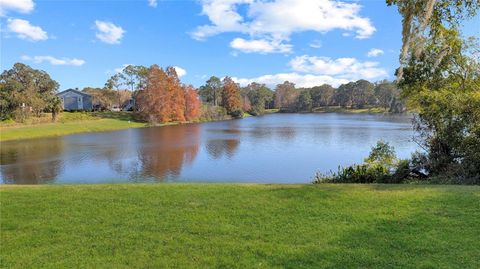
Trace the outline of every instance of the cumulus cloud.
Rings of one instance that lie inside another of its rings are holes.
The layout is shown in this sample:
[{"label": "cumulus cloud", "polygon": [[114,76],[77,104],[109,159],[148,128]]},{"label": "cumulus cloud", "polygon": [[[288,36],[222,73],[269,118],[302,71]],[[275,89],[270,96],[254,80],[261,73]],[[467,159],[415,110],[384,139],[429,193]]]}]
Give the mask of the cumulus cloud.
[{"label": "cumulus cloud", "polygon": [[372,62],[370,61],[362,62],[354,58],[342,58],[332,59],[328,57],[321,57],[304,55],[296,57],[290,61],[290,65],[293,70],[298,72],[318,74],[334,76],[351,80],[362,79],[373,79],[387,76],[387,72],[382,68],[378,67],[378,62]]},{"label": "cumulus cloud", "polygon": [[377,62],[362,62],[354,58],[341,58],[333,59],[326,57],[321,57],[304,55],[296,57],[289,62],[292,72],[264,75],[252,78],[234,78],[234,80],[242,85],[246,85],[252,82],[264,83],[272,87],[285,81],[289,81],[294,83],[299,87],[311,87],[325,84],[329,84],[336,87],[347,82],[361,79],[374,80],[388,77],[386,70],[379,67]]},{"label": "cumulus cloud", "polygon": [[121,27],[114,24],[110,22],[96,20],[95,25],[97,30],[96,35],[97,38],[103,42],[110,44],[119,44],[125,32],[125,30]]},{"label": "cumulus cloud", "polygon": [[148,0],[148,3],[150,7],[157,7],[158,3],[157,0]]},{"label": "cumulus cloud", "polygon": [[80,59],[74,58],[73,59],[67,58],[56,58],[52,56],[34,56],[32,57],[25,55],[21,57],[22,60],[27,61],[31,61],[35,63],[40,63],[47,62],[53,65],[63,65],[80,66],[86,63],[85,62],[85,61]]},{"label": "cumulus cloud", "polygon": [[230,42],[230,46],[235,49],[236,49],[245,53],[254,53],[254,52],[263,54],[270,53],[291,53],[292,46],[288,44],[282,44],[281,42],[273,40],[274,41],[263,40],[265,39],[255,40],[246,40],[242,38],[236,38]]},{"label": "cumulus cloud", "polygon": [[[313,31],[324,33],[337,29],[343,30],[355,34],[356,38],[362,39],[370,37],[375,31],[370,19],[359,15],[361,6],[356,3],[347,3],[335,0],[316,1],[280,0],[271,1],[251,0],[202,0],[202,14],[207,16],[212,23],[200,26],[191,34],[193,38],[201,40],[214,35],[227,32],[235,32],[249,35],[252,40],[243,42],[245,46],[234,48],[251,52],[251,44],[274,42],[285,45],[281,42],[288,41],[292,33],[307,31]],[[246,7],[246,12],[244,16],[239,13],[239,7]],[[231,46],[238,43],[238,38],[232,41]],[[271,53],[284,52],[281,50],[270,50]],[[263,49],[260,53],[266,53]]]},{"label": "cumulus cloud", "polygon": [[34,8],[34,2],[31,0],[0,0],[0,16],[4,16],[6,15],[8,11],[13,11],[26,14],[26,13],[30,13]]},{"label": "cumulus cloud", "polygon": [[374,48],[372,48],[367,54],[368,57],[376,57],[384,54],[384,51],[380,49]]},{"label": "cumulus cloud", "polygon": [[16,34],[18,38],[19,38],[31,41],[36,41],[47,40],[48,38],[47,32],[44,31],[41,27],[32,25],[29,21],[21,19],[7,19],[7,29],[8,31]]},{"label": "cumulus cloud", "polygon": [[330,76],[321,75],[305,74],[301,74],[294,72],[288,73],[282,73],[267,75],[251,78],[241,78],[233,77],[232,79],[236,82],[243,86],[245,86],[250,83],[255,82],[265,84],[270,87],[274,87],[278,84],[288,81],[293,82],[298,87],[310,87],[317,86],[325,84],[329,84],[335,86],[346,83],[350,80],[347,79],[337,78]]},{"label": "cumulus cloud", "polygon": [[187,71],[184,69],[180,67],[176,66],[174,66],[174,68],[176,72],[178,77],[180,78],[187,74]]}]

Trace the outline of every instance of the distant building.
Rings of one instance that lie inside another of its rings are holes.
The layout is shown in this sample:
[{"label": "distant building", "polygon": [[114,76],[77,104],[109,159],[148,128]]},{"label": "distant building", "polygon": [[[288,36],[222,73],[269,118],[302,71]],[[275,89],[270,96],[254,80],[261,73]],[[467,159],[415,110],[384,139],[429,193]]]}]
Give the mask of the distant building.
[{"label": "distant building", "polygon": [[62,100],[64,110],[81,110],[90,111],[93,109],[92,102],[92,96],[90,95],[74,89],[68,89],[66,90],[61,92],[56,95]]}]

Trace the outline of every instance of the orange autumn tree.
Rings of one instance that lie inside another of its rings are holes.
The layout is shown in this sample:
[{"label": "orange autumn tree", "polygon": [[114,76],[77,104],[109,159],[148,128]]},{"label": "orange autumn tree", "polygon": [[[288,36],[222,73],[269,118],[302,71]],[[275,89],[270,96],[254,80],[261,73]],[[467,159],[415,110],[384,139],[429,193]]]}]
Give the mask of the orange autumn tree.
[{"label": "orange autumn tree", "polygon": [[170,111],[170,115],[171,121],[185,121],[185,112],[184,114],[185,106],[185,99],[182,86],[174,67],[167,67],[166,72],[168,80],[167,85],[169,93],[169,97],[168,104]]},{"label": "orange autumn tree", "polygon": [[173,67],[169,67],[164,70],[156,65],[152,65],[148,70],[148,74],[144,89],[139,91],[136,102],[138,115],[143,119],[151,123],[160,123],[176,121],[184,121],[188,118],[198,117],[199,112],[195,111],[186,113],[187,108],[193,106],[194,110],[200,110],[198,105],[192,104],[193,100],[190,100],[188,105],[183,87]]},{"label": "orange autumn tree", "polygon": [[148,74],[146,79],[145,88],[138,92],[136,100],[137,112],[142,119],[152,123],[166,122],[170,121],[170,117],[168,115],[168,107],[164,105],[169,98],[168,93],[166,89],[167,75],[161,68],[156,65],[152,65],[148,70]]},{"label": "orange autumn tree", "polygon": [[223,79],[224,87],[222,93],[222,103],[223,107],[227,110],[227,113],[235,117],[240,117],[243,115],[241,97],[239,86],[228,76]]},{"label": "orange autumn tree", "polygon": [[196,119],[200,116],[201,112],[201,103],[197,91],[190,85],[187,86],[184,86],[185,109],[185,116],[186,120],[191,121]]}]

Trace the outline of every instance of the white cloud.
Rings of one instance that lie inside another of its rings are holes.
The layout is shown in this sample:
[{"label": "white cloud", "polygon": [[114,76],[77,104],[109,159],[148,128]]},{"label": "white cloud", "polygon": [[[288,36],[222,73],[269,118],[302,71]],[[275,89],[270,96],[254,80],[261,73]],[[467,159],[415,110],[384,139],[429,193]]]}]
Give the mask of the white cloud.
[{"label": "white cloud", "polygon": [[252,78],[234,78],[234,80],[243,86],[253,82],[264,83],[271,87],[286,81],[294,82],[298,87],[311,87],[325,84],[329,84],[336,87],[350,81],[355,81],[360,79],[375,80],[388,77],[386,70],[379,67],[377,62],[361,62],[354,58],[343,58],[333,59],[326,57],[321,57],[305,55],[293,58],[289,64],[293,72],[264,75]]},{"label": "white cloud", "polygon": [[17,37],[23,39],[31,41],[36,41],[47,40],[48,38],[47,32],[44,31],[41,27],[32,25],[29,21],[21,19],[7,19],[7,29],[9,32],[16,33]]},{"label": "white cloud", "polygon": [[95,23],[97,31],[96,36],[97,38],[103,42],[110,44],[119,44],[125,32],[126,31],[119,26],[118,26],[110,22],[96,20]]},{"label": "white cloud", "polygon": [[372,48],[367,54],[368,57],[376,57],[381,55],[384,54],[384,51],[380,49],[374,48]]},{"label": "white cloud", "polygon": [[32,57],[25,55],[21,57],[21,59],[27,61],[31,61],[35,63],[39,63],[48,62],[53,65],[63,65],[80,66],[86,63],[85,62],[85,61],[80,59],[74,58],[73,59],[67,58],[63,58],[59,59],[52,56],[36,56]]},{"label": "white cloud", "polygon": [[322,44],[320,40],[315,40],[309,44],[310,47],[315,48],[321,48],[322,46]]},{"label": "white cloud", "polygon": [[157,4],[157,0],[148,0],[149,7],[150,6],[155,8],[156,6],[157,8],[158,2]]},{"label": "white cloud", "polygon": [[187,74],[187,71],[184,69],[180,67],[176,66],[174,66],[174,68],[176,72],[178,77],[180,78]]},{"label": "white cloud", "polygon": [[334,76],[351,80],[364,79],[374,79],[388,76],[387,73],[383,68],[378,67],[378,62],[370,62],[372,61],[361,62],[354,58],[341,58],[333,59],[326,57],[321,57],[304,55],[296,57],[290,61],[290,65],[293,70],[299,72]]},{"label": "white cloud", "polygon": [[246,40],[242,38],[236,38],[230,42],[230,46],[235,49],[239,50],[245,53],[254,53],[254,52],[263,54],[268,53],[290,53],[292,46],[288,44],[283,44],[280,42],[274,40],[270,41],[262,39],[256,40]]},{"label": "white cloud", "polygon": [[347,79],[337,78],[330,76],[321,75],[305,74],[301,74],[294,72],[289,73],[281,73],[261,76],[253,78],[238,78],[234,77],[232,78],[235,82],[240,83],[241,86],[245,86],[250,83],[255,82],[265,84],[270,87],[274,87],[278,84],[288,81],[293,82],[298,87],[309,87],[318,86],[324,84],[329,84],[335,87],[341,84],[347,83],[349,80]]},{"label": "white cloud", "polygon": [[[211,24],[199,26],[192,34],[193,38],[201,40],[214,35],[227,32],[235,32],[250,35],[251,41],[266,40],[280,44],[284,41],[288,41],[291,34],[296,32],[313,31],[324,33],[337,29],[343,30],[349,33],[354,32],[357,38],[361,39],[370,37],[375,31],[370,19],[359,15],[361,6],[355,3],[347,3],[336,0],[325,1],[303,0],[305,1],[291,0],[264,1],[260,0],[202,0],[202,14],[208,16]],[[240,6],[247,8],[244,16],[238,10]],[[277,49],[270,52],[282,52]]]},{"label": "white cloud", "polygon": [[8,11],[13,11],[21,13],[30,13],[34,8],[34,2],[31,0],[0,0],[0,16],[4,16],[6,15]]}]

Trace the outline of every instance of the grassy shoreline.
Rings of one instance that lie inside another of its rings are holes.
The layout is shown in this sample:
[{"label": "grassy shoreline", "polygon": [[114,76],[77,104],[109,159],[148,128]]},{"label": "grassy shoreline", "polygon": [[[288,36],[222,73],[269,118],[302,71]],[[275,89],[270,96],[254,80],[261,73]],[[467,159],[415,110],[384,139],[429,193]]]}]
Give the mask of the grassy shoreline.
[{"label": "grassy shoreline", "polygon": [[57,268],[61,267],[156,268],[174,267],[181,268],[339,268],[478,268],[480,261],[480,241],[478,235],[480,228],[480,186],[386,185],[285,185],[225,184],[173,184],[0,186],[1,268]]},{"label": "grassy shoreline", "polygon": [[130,112],[95,112],[91,113],[79,112],[63,112],[60,116],[57,122],[51,122],[48,114],[41,118],[36,122],[25,124],[0,124],[0,141],[8,141],[26,139],[45,137],[60,136],[81,133],[110,131],[133,128],[147,127],[147,123],[136,121]]}]

